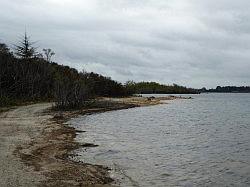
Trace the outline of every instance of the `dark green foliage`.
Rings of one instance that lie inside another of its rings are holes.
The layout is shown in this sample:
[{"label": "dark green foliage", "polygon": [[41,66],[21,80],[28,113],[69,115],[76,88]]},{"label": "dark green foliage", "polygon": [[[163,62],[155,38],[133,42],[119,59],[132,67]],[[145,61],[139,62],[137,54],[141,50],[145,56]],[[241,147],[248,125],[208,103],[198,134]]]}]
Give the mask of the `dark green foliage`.
[{"label": "dark green foliage", "polygon": [[126,93],[124,86],[121,84],[108,78],[95,73],[89,73],[79,72],[75,69],[55,63],[49,63],[50,60],[35,56],[17,56],[20,58],[16,58],[5,44],[0,44],[0,106],[14,105],[17,103],[31,101],[43,101],[54,100],[56,103],[56,107],[65,109],[82,107],[89,99],[100,96],[110,96],[114,97],[119,96],[124,96]]},{"label": "dark green foliage", "polygon": [[35,43],[31,42],[30,43],[29,36],[28,38],[26,31],[25,34],[23,38],[21,40],[18,45],[15,45],[15,53],[17,56],[18,57],[22,59],[30,59],[36,56],[36,51],[34,47],[32,45]]},{"label": "dark green foliage", "polygon": [[24,37],[18,46],[15,47],[15,56],[5,44],[0,44],[0,106],[14,105],[21,102],[38,101],[46,101],[51,100],[55,101],[57,108],[63,109],[78,108],[90,103],[90,99],[97,97],[121,97],[138,93],[140,94],[145,93],[197,93],[196,90],[176,85],[170,86],[163,85],[153,82],[141,82],[139,83],[129,82],[124,86],[108,77],[103,76],[95,73],[78,72],[76,69],[61,65],[50,61],[54,53],[51,49],[44,49],[45,59],[40,54],[39,56],[25,32]]},{"label": "dark green foliage", "polygon": [[[53,89],[52,91],[53,83],[53,79],[52,70],[49,64],[42,59],[35,58],[27,60],[28,59],[19,59],[14,56],[5,45],[1,45],[1,48],[5,47],[5,50],[1,50],[0,55],[0,98],[9,98],[16,101],[25,101],[37,99],[41,100],[44,99],[51,98],[53,94]],[[2,101],[0,105],[5,105]]]},{"label": "dark green foliage", "polygon": [[136,83],[132,81],[130,81],[126,83],[126,87],[129,93],[144,94],[195,94],[199,93],[197,90],[190,88],[183,87],[176,84],[170,85],[165,85],[154,82],[142,82]]},{"label": "dark green foliage", "polygon": [[101,75],[91,72],[92,73],[87,73],[84,75],[86,78],[87,82],[92,85],[91,86],[92,92],[97,96],[105,96],[110,97],[108,96],[115,97],[119,97],[127,95],[127,92],[125,88],[122,84],[117,82],[113,80],[109,77],[105,77]]}]

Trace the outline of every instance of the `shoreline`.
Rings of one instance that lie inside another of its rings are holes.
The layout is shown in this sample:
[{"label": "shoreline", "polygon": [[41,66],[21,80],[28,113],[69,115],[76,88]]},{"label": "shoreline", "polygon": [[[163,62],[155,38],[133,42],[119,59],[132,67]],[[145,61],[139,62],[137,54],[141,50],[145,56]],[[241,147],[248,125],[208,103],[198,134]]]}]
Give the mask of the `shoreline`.
[{"label": "shoreline", "polygon": [[[109,111],[127,109],[136,107],[149,106],[163,104],[162,100],[187,99],[183,97],[167,96],[169,97],[153,98],[155,97],[147,98],[143,97],[115,98],[100,98],[101,103],[94,107],[80,110],[64,111],[54,111],[48,108],[50,104],[48,104],[43,108],[39,114],[35,113],[34,118],[44,118],[44,120],[37,123],[41,123],[39,127],[39,131],[36,136],[31,136],[29,140],[23,144],[15,146],[14,153],[15,157],[19,158],[27,167],[35,172],[34,174],[38,176],[39,180],[31,185],[29,186],[35,186],[34,184],[38,186],[98,186],[102,187],[109,186],[114,186],[110,184],[114,181],[109,175],[110,169],[104,166],[90,164],[74,161],[70,158],[72,151],[73,151],[81,147],[88,147],[99,146],[87,143],[81,144],[75,141],[76,133],[83,133],[76,130],[76,129],[65,124],[69,120],[79,115],[87,115]],[[36,105],[39,109],[39,104]]]}]

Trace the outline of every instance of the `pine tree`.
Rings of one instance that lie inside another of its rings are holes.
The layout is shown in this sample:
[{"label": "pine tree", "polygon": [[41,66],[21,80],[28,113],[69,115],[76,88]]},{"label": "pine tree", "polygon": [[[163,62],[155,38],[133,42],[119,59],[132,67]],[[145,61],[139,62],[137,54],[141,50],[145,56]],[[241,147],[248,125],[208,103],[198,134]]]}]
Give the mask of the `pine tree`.
[{"label": "pine tree", "polygon": [[22,59],[30,59],[36,56],[36,48],[33,47],[34,42],[30,42],[30,38],[28,37],[26,31],[25,33],[22,40],[20,41],[18,45],[15,45],[15,53],[17,56],[18,57]]}]

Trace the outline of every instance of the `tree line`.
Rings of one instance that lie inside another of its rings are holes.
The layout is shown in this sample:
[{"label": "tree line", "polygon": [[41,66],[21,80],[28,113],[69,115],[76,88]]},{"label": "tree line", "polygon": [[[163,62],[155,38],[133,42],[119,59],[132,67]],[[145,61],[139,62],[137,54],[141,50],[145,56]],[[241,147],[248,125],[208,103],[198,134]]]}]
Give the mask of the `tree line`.
[{"label": "tree line", "polygon": [[145,94],[198,94],[199,92],[199,91],[195,89],[177,85],[178,84],[168,85],[160,84],[156,82],[140,82],[136,83],[132,81],[128,81],[126,84],[126,88],[128,92],[128,93]]},{"label": "tree line", "polygon": [[19,102],[36,101],[43,101],[54,100],[57,108],[72,108],[81,107],[85,105],[88,100],[101,96],[114,97],[127,96],[126,88],[122,84],[115,81],[108,77],[103,76],[93,72],[89,73],[82,71],[80,72],[75,69],[68,66],[60,65],[51,61],[51,59],[55,53],[50,49],[43,49],[43,53],[38,53],[26,33],[22,39],[15,47],[13,51],[4,43],[0,43],[0,106],[14,105]]},{"label": "tree line", "polygon": [[55,101],[57,108],[75,108],[84,106],[91,100],[97,97],[103,96],[108,97],[122,97],[134,94],[145,94],[149,93],[162,94],[197,93],[197,90],[177,85],[164,85],[153,82],[141,82],[137,83],[130,81],[124,85],[107,77],[92,72],[78,71],[75,69],[68,66],[60,65],[52,61],[52,59],[55,54],[52,50],[48,48],[42,50],[42,53],[39,53],[30,40],[26,33],[25,33],[19,43],[11,50],[5,43],[0,43],[0,106],[15,105],[20,102],[20,103],[32,101]]},{"label": "tree line", "polygon": [[200,90],[202,92],[214,92],[229,93],[250,93],[250,86],[237,86],[239,87],[235,86],[218,86],[214,89],[215,88],[210,89],[206,89],[205,87]]}]

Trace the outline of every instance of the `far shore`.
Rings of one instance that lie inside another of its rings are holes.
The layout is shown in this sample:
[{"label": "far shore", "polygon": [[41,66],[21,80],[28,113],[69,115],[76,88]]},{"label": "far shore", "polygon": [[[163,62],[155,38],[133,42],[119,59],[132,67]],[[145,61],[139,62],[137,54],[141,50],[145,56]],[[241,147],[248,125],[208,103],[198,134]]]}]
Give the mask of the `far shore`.
[{"label": "far shore", "polygon": [[166,103],[165,101],[177,99],[190,99],[185,97],[168,96],[159,98],[151,97],[147,98],[143,97],[111,98],[99,98],[92,105],[87,108],[77,110],[63,111],[56,111],[51,109],[53,103],[41,103],[24,106],[20,106],[12,108],[5,108],[0,115],[0,133],[2,141],[1,143],[0,164],[1,164],[0,175],[1,179],[0,186],[7,186],[11,184],[13,186],[101,186],[112,186],[114,180],[109,175],[109,168],[99,165],[95,165],[73,161],[68,156],[75,156],[71,152],[81,147],[99,146],[87,143],[81,144],[75,141],[76,133],[82,133],[73,128],[68,126],[65,122],[79,115],[83,115],[115,110],[127,109],[129,108],[156,105]]}]

